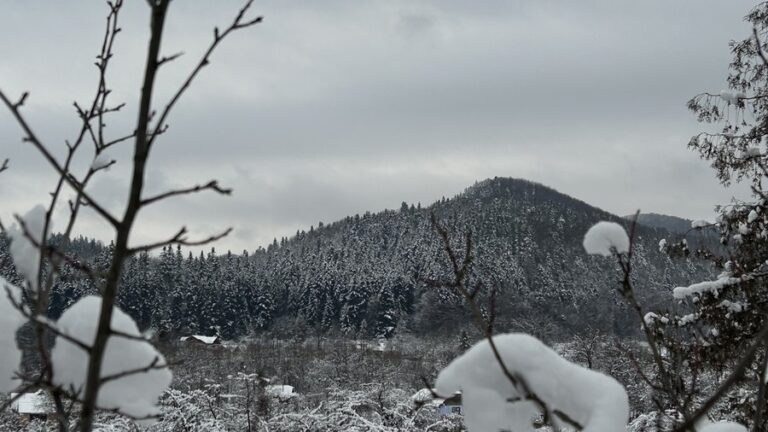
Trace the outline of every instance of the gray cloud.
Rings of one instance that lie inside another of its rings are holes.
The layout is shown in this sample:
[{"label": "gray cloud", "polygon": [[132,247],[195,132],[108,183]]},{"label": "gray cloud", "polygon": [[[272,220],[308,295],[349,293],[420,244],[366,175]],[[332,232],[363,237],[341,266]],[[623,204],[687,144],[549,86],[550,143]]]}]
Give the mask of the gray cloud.
[{"label": "gray cloud", "polygon": [[[701,128],[684,107],[688,98],[701,91],[722,89],[727,75],[728,41],[747,36],[751,29],[740,20],[753,4],[745,0],[729,1],[504,1],[284,2],[275,0],[256,3],[266,22],[227,41],[171,119],[171,128],[153,151],[147,193],[216,179],[236,189],[232,198],[203,195],[161,205],[142,216],[136,242],[163,238],[185,223],[199,236],[233,225],[236,233],[218,247],[248,250],[321,221],[329,222],[351,214],[397,207],[401,201],[427,203],[459,192],[476,180],[497,175],[523,177],[542,182],[612,212],[627,214],[638,208],[696,218],[711,216],[712,205],[728,200],[733,191],[720,189],[709,168],[685,148],[688,138]],[[3,34],[24,36],[0,38],[0,88],[11,93],[31,89],[28,115],[45,141],[63,153],[63,140],[77,133],[71,102],[92,94],[96,76],[92,63],[106,8],[79,2],[64,8],[51,1],[9,3],[0,19]],[[163,52],[185,51],[185,56],[162,71],[158,85],[158,103],[165,101],[207,44],[213,26],[227,23],[241,3],[190,1],[173,3]],[[9,116],[0,114],[0,156],[12,158],[12,170],[0,176],[0,216],[4,220],[44,199],[54,181],[47,166],[33,150],[19,141],[20,132]],[[143,2],[127,2],[111,76],[115,99],[127,101],[126,111],[113,119],[107,130],[116,136],[132,130],[147,34],[147,11]],[[118,213],[124,200],[130,148],[114,152],[119,164],[92,185],[93,192]],[[87,213],[77,230],[107,239],[111,231]],[[87,167],[89,155],[84,155],[79,164]]]}]

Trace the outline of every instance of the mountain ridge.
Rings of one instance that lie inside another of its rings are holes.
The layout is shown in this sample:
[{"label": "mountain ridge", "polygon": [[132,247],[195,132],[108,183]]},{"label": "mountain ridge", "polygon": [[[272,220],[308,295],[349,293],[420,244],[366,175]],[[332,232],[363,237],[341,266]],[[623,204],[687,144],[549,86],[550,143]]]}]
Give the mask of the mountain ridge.
[{"label": "mountain ridge", "polygon": [[[319,332],[335,332],[362,337],[390,337],[400,332],[451,334],[470,326],[463,300],[450,290],[430,287],[424,280],[440,280],[451,276],[443,245],[430,222],[431,213],[449,230],[453,246],[462,253],[464,233],[471,232],[476,251],[470,277],[484,286],[478,299],[486,305],[492,288],[496,293],[498,331],[527,331],[549,339],[575,332],[596,331],[618,334],[636,333],[636,321],[616,294],[616,263],[609,259],[586,255],[581,244],[586,229],[602,219],[629,225],[629,221],[536,182],[498,177],[475,183],[452,198],[439,200],[426,207],[404,204],[398,209],[351,216],[273,243],[252,253],[216,255],[214,251],[196,257],[167,247],[156,258],[143,253],[126,261],[118,304],[136,320],[141,328],[152,328],[167,334],[196,333],[238,337],[260,330],[293,337]],[[692,260],[676,262],[658,251],[658,241],[670,235],[665,229],[637,225],[634,267],[642,286],[641,299],[651,306],[668,300],[668,288],[708,273],[706,266]],[[55,288],[50,313],[54,318],[76,298],[96,291],[94,286],[72,269],[66,269]],[[88,260],[96,269],[110,261],[110,247],[103,247]],[[7,260],[0,254],[0,274],[9,275]]]}]

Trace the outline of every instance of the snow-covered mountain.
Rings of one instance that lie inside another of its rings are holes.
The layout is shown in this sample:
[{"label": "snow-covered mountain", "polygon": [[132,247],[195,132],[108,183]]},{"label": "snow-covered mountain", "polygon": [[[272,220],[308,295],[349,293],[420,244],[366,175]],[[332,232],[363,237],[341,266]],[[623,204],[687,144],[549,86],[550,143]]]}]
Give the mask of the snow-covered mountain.
[{"label": "snow-covered mountain", "polygon": [[[638,215],[638,222],[646,226],[664,229],[672,233],[676,233],[681,234],[685,233],[691,229],[692,220],[668,215],[653,213],[642,213]],[[635,215],[629,215],[624,217],[631,220]]]},{"label": "snow-covered mountain", "polygon": [[[629,226],[628,221],[542,185],[520,179],[496,178],[479,182],[450,199],[442,199],[427,207],[404,203],[400,209],[355,215],[281,240],[254,253],[192,256],[178,250],[165,249],[158,258],[140,254],[126,262],[119,303],[143,327],[175,332],[219,333],[226,337],[240,336],[255,330],[266,329],[285,334],[336,331],[352,335],[387,336],[402,332],[453,334],[468,327],[468,317],[461,299],[449,290],[430,287],[423,281],[445,278],[450,272],[443,246],[430,221],[431,212],[451,230],[457,249],[462,250],[464,233],[471,231],[476,253],[471,280],[483,284],[482,297],[495,288],[498,330],[520,330],[546,337],[557,337],[576,332],[601,331],[623,334],[635,332],[637,320],[618,298],[616,264],[610,259],[585,255],[581,242],[585,231],[598,220],[611,220]],[[634,266],[638,288],[644,301],[654,305],[669,301],[669,288],[699,278],[710,270],[707,264],[692,260],[673,261],[658,250],[659,239],[672,235],[666,230],[638,224]],[[57,286],[51,312],[54,317],[74,298],[93,291],[91,283],[68,268]],[[88,251],[85,258],[97,267],[108,261],[109,247],[93,252],[93,243],[83,240],[73,243],[73,252]],[[8,259],[0,256],[0,272],[9,275]]]}]

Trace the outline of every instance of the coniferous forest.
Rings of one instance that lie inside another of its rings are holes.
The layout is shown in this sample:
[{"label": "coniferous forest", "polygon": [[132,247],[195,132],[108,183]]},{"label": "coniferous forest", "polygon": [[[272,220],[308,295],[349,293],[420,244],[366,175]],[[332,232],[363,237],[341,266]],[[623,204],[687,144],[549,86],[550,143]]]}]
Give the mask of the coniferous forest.
[{"label": "coniferous forest", "polygon": [[[281,333],[328,333],[367,338],[388,338],[397,333],[457,335],[469,321],[462,299],[452,292],[428,284],[450,272],[441,241],[430,222],[431,213],[450,227],[459,248],[466,232],[471,232],[478,249],[471,277],[497,290],[498,328],[529,331],[546,338],[562,338],[593,331],[625,336],[638,332],[634,320],[617,296],[610,264],[585,254],[580,233],[599,220],[627,221],[539,184],[518,179],[496,178],[477,183],[451,199],[444,198],[428,206],[404,203],[400,209],[350,216],[342,220],[298,231],[294,237],[276,240],[266,248],[239,252],[210,250],[197,252],[168,247],[155,254],[141,253],[126,260],[118,305],[135,319],[140,328],[168,336],[191,334],[219,335],[229,340],[269,330]],[[665,301],[669,288],[712,272],[710,265],[694,257],[675,259],[659,250],[660,239],[685,238],[681,233],[645,225],[639,226],[635,265],[644,300],[649,304]],[[81,297],[95,292],[92,280],[66,265],[54,288],[48,316],[58,318],[65,309]],[[110,261],[111,247],[82,237],[70,243],[72,254],[102,270]],[[18,280],[7,252],[2,255],[2,275],[11,280]],[[695,232],[686,236],[693,242],[706,242],[707,238]]]}]

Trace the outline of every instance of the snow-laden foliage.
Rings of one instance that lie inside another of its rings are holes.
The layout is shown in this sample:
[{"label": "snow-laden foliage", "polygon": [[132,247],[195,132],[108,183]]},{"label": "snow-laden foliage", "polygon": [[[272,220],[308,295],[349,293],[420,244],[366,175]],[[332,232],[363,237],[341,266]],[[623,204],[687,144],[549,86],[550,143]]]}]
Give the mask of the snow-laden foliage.
[{"label": "snow-laden foliage", "polygon": [[0,276],[0,348],[0,388],[0,392],[8,392],[18,383],[12,378],[19,365],[20,355],[15,338],[17,330],[24,320],[19,312],[13,305],[8,296],[11,295],[16,299],[20,292],[18,288],[7,282],[4,278]]},{"label": "snow-laden foliage", "polygon": [[696,295],[709,294],[715,298],[718,298],[720,291],[724,288],[729,286],[738,284],[749,279],[748,277],[741,278],[733,277],[728,273],[723,273],[716,280],[699,282],[685,287],[676,287],[673,291],[673,297],[676,299],[684,299]]},{"label": "snow-laden foliage", "polygon": [[[10,252],[12,256],[18,273],[26,279],[34,289],[36,287],[38,274],[40,266],[40,251],[36,244],[40,244],[43,238],[47,237],[48,232],[42,233],[45,229],[46,211],[42,205],[37,205],[29,211],[21,218],[23,224],[15,224],[8,229],[8,235],[11,241],[10,248]],[[51,227],[49,224],[49,233]]]},{"label": "snow-laden foliage", "polygon": [[[627,423],[629,410],[627,394],[622,385],[612,378],[569,362],[534,337],[524,334],[513,333],[493,337],[500,355],[511,374],[527,385],[528,389],[545,403],[550,411],[563,413],[583,426],[583,432],[623,431]],[[525,399],[526,395],[519,385],[515,386],[504,374],[487,340],[483,340],[448,365],[438,376],[436,383],[437,392],[442,395],[451,395],[456,391],[462,391],[466,425],[470,431],[514,430],[519,431],[534,431],[533,420],[537,413],[536,405]]]},{"label": "snow-laden foliage", "polygon": [[601,221],[591,227],[584,236],[583,245],[587,253],[595,255],[610,256],[614,253],[627,253],[629,250],[629,239],[625,230],[622,226],[614,222]]},{"label": "snow-laden foliage", "polygon": [[[701,93],[690,100],[687,105],[704,125],[704,130],[690,139],[688,146],[710,163],[721,183],[726,186],[741,182],[750,187],[751,197],[745,200],[734,200],[726,205],[718,206],[714,225],[719,235],[722,246],[705,254],[724,272],[716,279],[676,288],[674,292],[674,302],[667,313],[670,326],[656,325],[657,338],[665,342],[672,341],[671,356],[685,361],[695,375],[694,367],[731,371],[736,360],[748,354],[755,344],[764,345],[761,334],[768,324],[768,286],[765,279],[768,274],[768,211],[768,191],[765,187],[768,167],[768,64],[766,60],[768,27],[768,3],[761,2],[744,17],[753,30],[746,38],[730,42],[732,59],[729,65],[728,88],[718,93],[712,91]],[[764,374],[759,364],[766,353],[761,347],[744,374],[745,378],[723,399],[728,401],[727,413],[734,419],[757,430],[768,429],[768,410],[757,404],[758,378]],[[680,336],[673,327],[685,323],[687,334]],[[751,425],[757,418],[756,409],[763,410],[762,424]]]},{"label": "snow-laden foliage", "polygon": [[187,392],[176,390],[168,390],[162,397],[163,412],[162,420],[153,426],[150,430],[159,432],[166,431],[209,432],[222,432],[227,430],[221,419],[222,414],[217,412],[218,401],[209,391],[201,390],[194,390]]},{"label": "snow-laden foliage", "polygon": [[712,225],[711,223],[705,220],[696,220],[692,221],[691,226],[692,229],[699,229],[707,227]]},{"label": "snow-laden foliage", "polygon": [[[111,329],[131,336],[131,338],[117,335],[110,336],[107,342],[101,372],[102,379],[131,371],[147,370],[129,374],[115,379],[110,379],[103,384],[99,393],[97,404],[100,408],[115,409],[130,416],[140,418],[159,414],[157,400],[170,384],[172,376],[170,370],[165,365],[165,358],[148,342],[139,340],[142,336],[133,320],[121,310],[115,307],[112,314]],[[52,353],[54,372],[54,383],[68,389],[80,390],[84,387],[88,366],[88,353],[80,347],[60,336]],[[96,335],[102,301],[100,297],[89,296],[83,298],[66,310],[57,323],[60,330],[75,339],[91,347]]]}]

